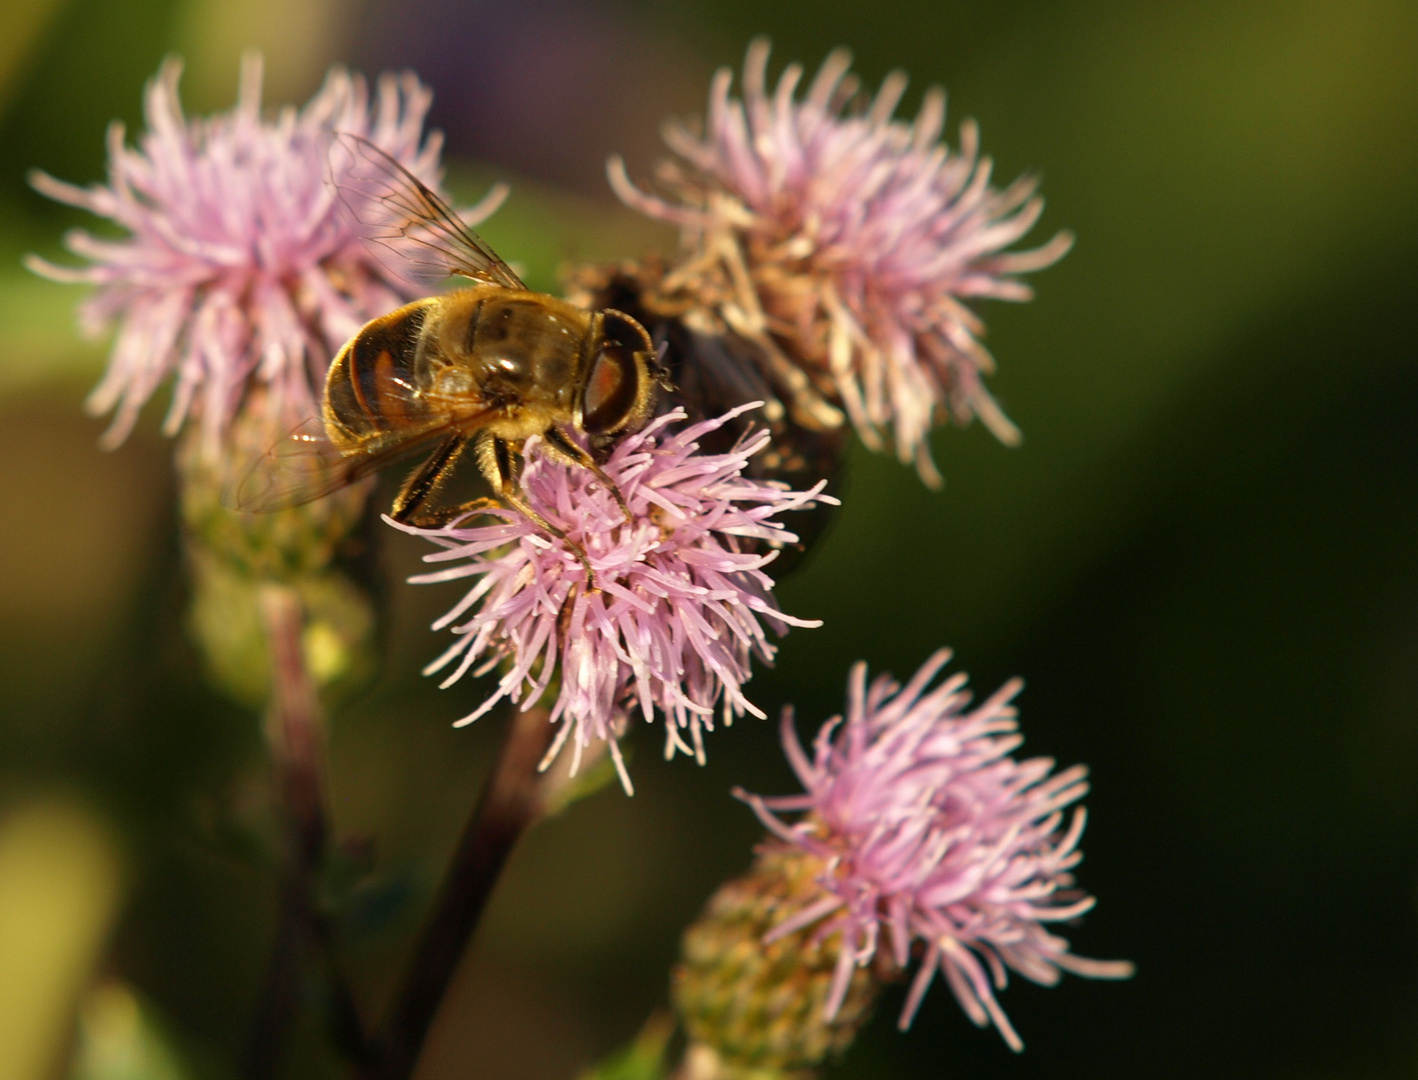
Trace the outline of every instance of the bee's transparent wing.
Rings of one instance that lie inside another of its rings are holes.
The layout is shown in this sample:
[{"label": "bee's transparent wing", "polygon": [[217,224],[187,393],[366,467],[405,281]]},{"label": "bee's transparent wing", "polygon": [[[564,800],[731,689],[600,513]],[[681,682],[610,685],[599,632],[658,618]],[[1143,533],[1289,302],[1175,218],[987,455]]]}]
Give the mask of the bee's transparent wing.
[{"label": "bee's transparent wing", "polygon": [[[337,188],[344,213],[361,237],[393,254],[394,262],[390,269],[409,280],[431,286],[453,275],[518,290],[527,288],[520,279],[445,201],[392,157],[361,136],[336,132],[331,153],[332,179]],[[469,214],[479,221],[491,214],[506,196],[507,188],[499,183]]]},{"label": "bee's transparent wing", "polygon": [[245,513],[266,513],[299,506],[339,491],[395,463],[429,449],[450,431],[447,420],[432,421],[421,428],[374,436],[352,454],[343,454],[327,439],[320,419],[311,417],[279,441],[249,467],[232,493],[224,493],[223,502],[231,509]]}]

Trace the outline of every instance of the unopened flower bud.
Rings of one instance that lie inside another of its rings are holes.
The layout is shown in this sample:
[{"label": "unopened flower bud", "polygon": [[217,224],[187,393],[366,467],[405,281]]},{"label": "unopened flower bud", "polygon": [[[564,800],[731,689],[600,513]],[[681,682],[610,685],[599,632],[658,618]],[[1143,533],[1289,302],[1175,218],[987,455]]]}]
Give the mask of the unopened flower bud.
[{"label": "unopened flower bud", "polygon": [[305,504],[265,513],[234,512],[235,495],[248,475],[290,431],[294,423],[268,407],[269,397],[259,389],[252,391],[230,425],[220,446],[212,449],[197,429],[184,432],[179,439],[176,462],[179,475],[181,516],[186,532],[237,571],[273,580],[287,580],[322,571],[360,542],[354,536],[362,523],[368,488],[357,485]]},{"label": "unopened flower bud", "polygon": [[269,646],[257,596],[263,584],[278,583],[295,589],[305,613],[304,646],[308,671],[319,687],[362,682],[374,666],[374,613],[367,593],[339,568],[364,548],[360,531],[367,496],[363,488],[350,488],[307,504],[269,513],[247,514],[229,509],[230,495],[257,461],[286,433],[264,407],[268,396],[256,388],[230,423],[220,450],[213,452],[197,426],[182,432],[177,457],[186,555],[193,589],[188,625],[214,682],[235,699],[255,706],[265,701],[269,692]]}]

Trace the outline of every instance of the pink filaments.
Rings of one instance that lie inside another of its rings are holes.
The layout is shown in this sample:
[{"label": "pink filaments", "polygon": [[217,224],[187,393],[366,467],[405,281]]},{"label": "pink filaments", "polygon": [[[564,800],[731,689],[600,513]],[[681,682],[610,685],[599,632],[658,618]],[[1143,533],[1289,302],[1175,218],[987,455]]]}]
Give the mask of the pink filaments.
[{"label": "pink filaments", "polygon": [[[1054,985],[1063,971],[1096,978],[1123,979],[1134,973],[1131,962],[1083,959],[1070,953],[1068,941],[1046,929],[1048,924],[1078,918],[1096,901],[1076,887],[1071,870],[1080,862],[1085,812],[1077,807],[1065,826],[1064,809],[1087,793],[1084,766],[1054,772],[1051,759],[1016,760],[1009,755],[1022,743],[1011,701],[1022,685],[1014,679],[973,710],[962,673],[927,689],[951,655],[944,649],[933,656],[904,688],[885,676],[867,684],[864,663],[852,670],[847,713],[822,725],[809,756],[797,739],[790,711],[783,718],[783,747],[806,791],[800,795],[769,799],[737,791],[778,839],[823,860],[822,897],[773,928],[772,940],[813,925],[821,938],[840,933],[840,955],[827,1015],[840,1008],[854,966],[870,963],[886,934],[896,967],[906,969],[918,940],[924,953],[899,1022],[906,1029],[937,972],[943,975],[968,1016],[980,1027],[992,1022],[1012,1049],[1023,1045],[994,996],[1007,983],[1007,967],[1042,985]],[[779,817],[784,811],[804,813],[794,824]]]},{"label": "pink filaments", "polygon": [[777,520],[780,513],[832,501],[818,486],[803,492],[743,476],[744,467],[769,439],[766,431],[751,435],[725,454],[698,453],[698,441],[752,405],[675,431],[685,414],[677,410],[620,439],[603,467],[624,497],[632,520],[589,470],[567,466],[537,452],[538,436],[528,440],[521,486],[528,503],[583,550],[594,572],[596,589],[588,588],[586,569],[573,549],[512,509],[487,511],[492,524],[457,523],[437,530],[398,525],[445,548],[424,558],[449,567],[411,579],[423,583],[475,577],[478,583],[434,628],[451,627],[458,639],[427,671],[453,666],[442,685],[501,666],[497,690],[460,724],[471,723],[504,697],[528,708],[552,694],[551,720],[562,724],[548,761],[571,739],[577,760],[591,740],[606,740],[627,791],[632,789],[616,743],[636,710],[650,723],[657,709],[665,717],[667,758],[681,751],[704,761],[703,732],[713,728],[716,712],[726,724],[745,713],[763,716],[744,694],[753,656],[770,663],[776,650],[765,631],[820,625],[781,613],[772,595],[773,581],[766,571],[780,547],[798,539]]}]

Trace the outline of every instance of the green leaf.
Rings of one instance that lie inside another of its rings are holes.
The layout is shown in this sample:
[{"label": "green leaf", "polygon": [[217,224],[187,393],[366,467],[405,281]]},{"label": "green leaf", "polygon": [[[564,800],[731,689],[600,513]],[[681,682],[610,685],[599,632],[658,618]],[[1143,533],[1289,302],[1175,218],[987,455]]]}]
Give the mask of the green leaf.
[{"label": "green leaf", "polygon": [[[543,817],[551,817],[560,814],[573,804],[597,793],[607,786],[619,783],[619,777],[612,758],[604,749],[593,744],[584,754],[580,769],[575,777],[564,774],[564,770],[569,769],[570,751],[565,752],[549,769],[545,788]],[[622,755],[627,764],[632,760],[632,748],[627,746],[622,749]],[[594,751],[600,752],[588,762],[584,759]]]},{"label": "green leaf", "polygon": [[668,1012],[660,1011],[653,1014],[632,1042],[580,1076],[577,1080],[664,1080],[668,1074],[666,1059],[667,1046],[675,1028],[675,1021]]}]

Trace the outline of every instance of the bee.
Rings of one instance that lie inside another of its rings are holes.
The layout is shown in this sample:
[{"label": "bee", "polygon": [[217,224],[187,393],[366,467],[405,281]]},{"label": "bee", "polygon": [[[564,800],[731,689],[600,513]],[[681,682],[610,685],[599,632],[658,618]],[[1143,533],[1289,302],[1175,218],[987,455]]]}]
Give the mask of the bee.
[{"label": "bee", "polygon": [[[412,302],[365,325],[337,354],[327,374],[319,423],[307,422],[257,464],[237,491],[237,508],[252,512],[282,509],[322,497],[420,452],[431,452],[400,486],[388,515],[394,520],[424,527],[438,527],[470,514],[500,506],[512,508],[574,551],[595,583],[586,553],[528,503],[519,482],[519,448],[530,435],[541,435],[543,452],[564,464],[589,471],[610,491],[629,521],[630,514],[620,490],[572,432],[597,449],[642,426],[652,413],[657,386],[663,379],[649,334],[634,318],[613,309],[589,310],[529,288],[441,198],[392,158],[364,139],[343,133],[337,143],[354,158],[349,183],[363,186],[373,199],[341,197],[370,240],[397,252],[401,276],[430,282],[461,275],[472,285]],[[469,451],[494,495],[443,508],[435,505],[436,493],[459,461]]]}]

